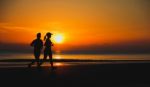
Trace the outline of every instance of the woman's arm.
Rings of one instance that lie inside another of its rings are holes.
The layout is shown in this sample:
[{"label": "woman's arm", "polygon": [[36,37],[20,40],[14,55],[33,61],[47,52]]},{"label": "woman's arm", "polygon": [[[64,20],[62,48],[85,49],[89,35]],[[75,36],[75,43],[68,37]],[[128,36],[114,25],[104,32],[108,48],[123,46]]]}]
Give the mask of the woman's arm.
[{"label": "woman's arm", "polygon": [[55,46],[54,45],[51,41],[51,46]]}]

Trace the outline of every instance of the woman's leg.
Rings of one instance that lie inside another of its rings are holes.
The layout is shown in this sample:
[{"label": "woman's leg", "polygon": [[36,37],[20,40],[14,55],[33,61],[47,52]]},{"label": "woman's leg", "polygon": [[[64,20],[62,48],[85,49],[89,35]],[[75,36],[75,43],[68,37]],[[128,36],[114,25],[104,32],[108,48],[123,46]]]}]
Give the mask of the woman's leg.
[{"label": "woman's leg", "polygon": [[53,64],[52,53],[50,53],[49,56],[50,63],[52,68],[53,68]]}]

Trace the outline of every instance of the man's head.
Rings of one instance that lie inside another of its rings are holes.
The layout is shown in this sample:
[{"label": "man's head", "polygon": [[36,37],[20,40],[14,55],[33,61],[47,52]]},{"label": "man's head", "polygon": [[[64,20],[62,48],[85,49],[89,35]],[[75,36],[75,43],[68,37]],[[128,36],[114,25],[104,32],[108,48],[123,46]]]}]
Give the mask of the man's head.
[{"label": "man's head", "polygon": [[40,39],[41,37],[41,33],[37,33],[37,38]]}]

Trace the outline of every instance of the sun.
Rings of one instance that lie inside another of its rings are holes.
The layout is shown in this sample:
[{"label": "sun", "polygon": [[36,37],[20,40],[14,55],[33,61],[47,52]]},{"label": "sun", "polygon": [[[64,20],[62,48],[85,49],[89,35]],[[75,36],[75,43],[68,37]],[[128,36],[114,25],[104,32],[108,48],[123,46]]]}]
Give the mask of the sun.
[{"label": "sun", "polygon": [[61,34],[57,34],[53,36],[53,41],[56,43],[63,43],[64,39],[64,36]]}]

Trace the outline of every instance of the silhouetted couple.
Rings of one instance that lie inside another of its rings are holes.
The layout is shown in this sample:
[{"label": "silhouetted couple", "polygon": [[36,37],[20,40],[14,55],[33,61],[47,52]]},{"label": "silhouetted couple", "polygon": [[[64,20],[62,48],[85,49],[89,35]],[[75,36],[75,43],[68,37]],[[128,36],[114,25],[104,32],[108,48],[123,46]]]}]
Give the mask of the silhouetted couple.
[{"label": "silhouetted couple", "polygon": [[31,65],[35,63],[36,62],[37,62],[37,66],[39,67],[43,64],[42,63],[46,61],[48,55],[49,57],[49,61],[51,65],[52,69],[54,69],[52,57],[52,49],[51,48],[53,45],[50,39],[52,34],[53,33],[48,32],[45,36],[44,39],[45,43],[44,44],[45,48],[44,49],[44,57],[42,61],[40,61],[40,55],[43,48],[43,41],[41,39],[41,33],[37,33],[37,38],[36,39],[32,41],[31,46],[34,47],[34,54],[35,60],[32,61],[29,65],[30,68],[31,66]]}]

